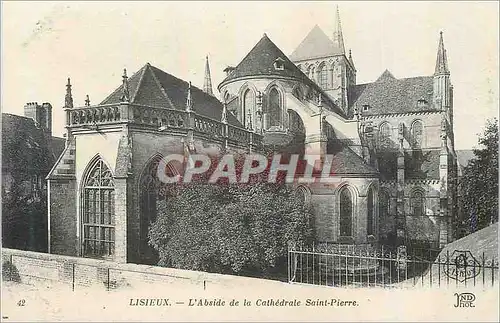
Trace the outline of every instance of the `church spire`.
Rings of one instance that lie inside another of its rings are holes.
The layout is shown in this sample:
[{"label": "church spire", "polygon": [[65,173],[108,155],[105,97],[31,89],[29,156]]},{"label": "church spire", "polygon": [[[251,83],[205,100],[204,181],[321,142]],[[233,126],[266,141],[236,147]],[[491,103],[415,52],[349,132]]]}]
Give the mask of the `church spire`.
[{"label": "church spire", "polygon": [[444,47],[443,34],[441,30],[440,35],[436,62],[435,71],[434,75],[447,74],[449,74],[447,59],[446,51]]},{"label": "church spire", "polygon": [[210,69],[209,65],[208,54],[206,57],[205,72],[205,76],[204,80],[203,91],[208,94],[213,96],[212,84],[211,80]]},{"label": "church spire", "polygon": [[333,41],[336,46],[340,51],[343,54],[345,54],[345,50],[341,23],[339,9],[338,4],[336,7],[336,22],[335,29],[333,35]]},{"label": "church spire", "polygon": [[64,107],[67,108],[73,108],[73,101],[71,89],[72,86],[70,82],[70,78],[67,79],[66,92],[65,99],[65,103]]}]

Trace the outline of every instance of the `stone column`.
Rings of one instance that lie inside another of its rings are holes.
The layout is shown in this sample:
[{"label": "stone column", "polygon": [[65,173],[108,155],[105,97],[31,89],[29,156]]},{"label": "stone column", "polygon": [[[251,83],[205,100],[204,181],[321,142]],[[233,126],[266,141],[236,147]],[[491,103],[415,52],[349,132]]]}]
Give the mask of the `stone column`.
[{"label": "stone column", "polygon": [[114,261],[121,263],[127,263],[127,217],[128,201],[127,186],[128,182],[127,178],[115,178],[115,248]]},{"label": "stone column", "polygon": [[398,137],[400,144],[397,160],[397,188],[396,219],[397,245],[404,245],[406,238],[406,216],[404,207],[404,203],[405,171],[405,163],[403,143],[404,125],[400,124],[399,130]]}]

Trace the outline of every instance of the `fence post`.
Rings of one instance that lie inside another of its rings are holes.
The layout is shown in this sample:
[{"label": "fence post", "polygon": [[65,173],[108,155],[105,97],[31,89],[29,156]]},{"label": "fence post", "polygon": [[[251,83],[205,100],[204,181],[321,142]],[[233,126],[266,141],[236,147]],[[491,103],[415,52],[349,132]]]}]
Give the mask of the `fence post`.
[{"label": "fence post", "polygon": [[107,291],[111,290],[110,289],[110,267],[108,267],[107,270]]},{"label": "fence post", "polygon": [[76,290],[75,289],[75,264],[73,261],[72,266],[72,291]]},{"label": "fence post", "polygon": [[10,257],[9,275],[9,277],[10,281],[14,281],[13,278],[13,270],[14,266],[13,261],[13,254],[11,254]]}]

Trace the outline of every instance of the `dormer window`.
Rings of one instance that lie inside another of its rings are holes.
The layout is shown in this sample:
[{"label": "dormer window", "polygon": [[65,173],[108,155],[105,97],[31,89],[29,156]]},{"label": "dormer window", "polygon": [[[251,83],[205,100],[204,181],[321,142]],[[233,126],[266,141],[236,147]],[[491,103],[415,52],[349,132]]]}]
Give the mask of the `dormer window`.
[{"label": "dormer window", "polygon": [[232,66],[228,66],[222,71],[225,72],[226,72],[226,76],[229,76],[235,69],[236,68]]},{"label": "dormer window", "polygon": [[363,107],[363,111],[368,111],[370,107],[368,104],[366,104],[361,107]]},{"label": "dormer window", "polygon": [[274,62],[274,69],[277,70],[284,70],[284,60],[280,57],[278,57]]},{"label": "dormer window", "polygon": [[423,108],[427,107],[427,103],[429,103],[424,99],[422,98],[418,100],[417,103],[417,107],[419,108]]}]

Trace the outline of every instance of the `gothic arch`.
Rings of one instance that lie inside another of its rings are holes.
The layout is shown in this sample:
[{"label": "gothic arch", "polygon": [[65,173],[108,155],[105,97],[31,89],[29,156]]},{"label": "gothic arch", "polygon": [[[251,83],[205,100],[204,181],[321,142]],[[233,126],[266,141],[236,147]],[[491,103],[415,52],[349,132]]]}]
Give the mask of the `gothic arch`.
[{"label": "gothic arch", "polygon": [[311,195],[312,195],[311,191],[307,186],[303,185],[300,185],[295,188],[296,195],[297,193],[299,196],[299,198],[303,199],[305,207],[306,206],[310,206],[311,200]]},{"label": "gothic arch", "polygon": [[328,74],[329,74],[328,68],[326,62],[322,61],[318,64],[318,65],[316,69],[316,74],[317,84],[324,90],[326,90],[329,86]]},{"label": "gothic arch", "polygon": [[113,256],[115,245],[115,193],[114,176],[109,166],[99,154],[96,154],[88,163],[84,171],[79,187],[79,206],[80,250],[80,254],[85,257],[109,259]]},{"label": "gothic arch", "polygon": [[415,187],[411,190],[410,195],[410,214],[414,216],[425,216],[426,214],[426,194],[424,189],[420,187]]},{"label": "gothic arch", "polygon": [[388,148],[391,146],[392,142],[392,127],[389,121],[383,121],[379,124],[378,131],[378,146],[382,148]]},{"label": "gothic arch", "polygon": [[265,90],[266,103],[266,107],[265,111],[266,115],[266,130],[272,127],[277,127],[281,129],[285,129],[288,126],[286,118],[286,110],[285,90],[279,82],[275,80],[268,85]]},{"label": "gothic arch", "polygon": [[[139,252],[142,262],[153,264],[157,261],[156,251],[148,245],[148,231],[151,224],[156,220],[157,212],[157,204],[158,200],[168,197],[168,188],[175,188],[175,184],[169,184],[161,182],[157,175],[159,163],[165,157],[157,152],[150,157],[144,164],[137,182],[138,201],[139,213]],[[175,166],[170,163],[166,165],[167,167],[167,176],[172,176],[179,175],[179,172]]]},{"label": "gothic arch", "polygon": [[337,238],[346,238],[355,240],[356,238],[358,215],[358,201],[359,193],[355,186],[345,182],[343,184],[339,185],[334,192],[335,204],[335,215],[334,221],[338,224],[336,234]]},{"label": "gothic arch", "polygon": [[378,205],[379,207],[379,192],[378,187],[373,181],[368,187],[366,192],[367,198],[367,222],[366,220],[367,226],[367,235],[372,235],[377,236],[378,232],[379,218]]},{"label": "gothic arch", "polygon": [[[257,99],[256,98],[258,92],[256,87],[251,82],[245,82],[240,88],[238,94],[239,102],[238,115],[237,117],[244,127],[247,127],[248,123],[248,114],[250,109],[252,123],[255,124],[255,115]],[[248,102],[244,99],[248,98]],[[249,97],[246,97],[247,94]]]},{"label": "gothic arch", "polygon": [[421,148],[422,144],[423,143],[425,139],[424,124],[422,120],[420,119],[416,119],[412,121],[410,129],[411,139],[412,137],[412,143],[415,148]]}]

